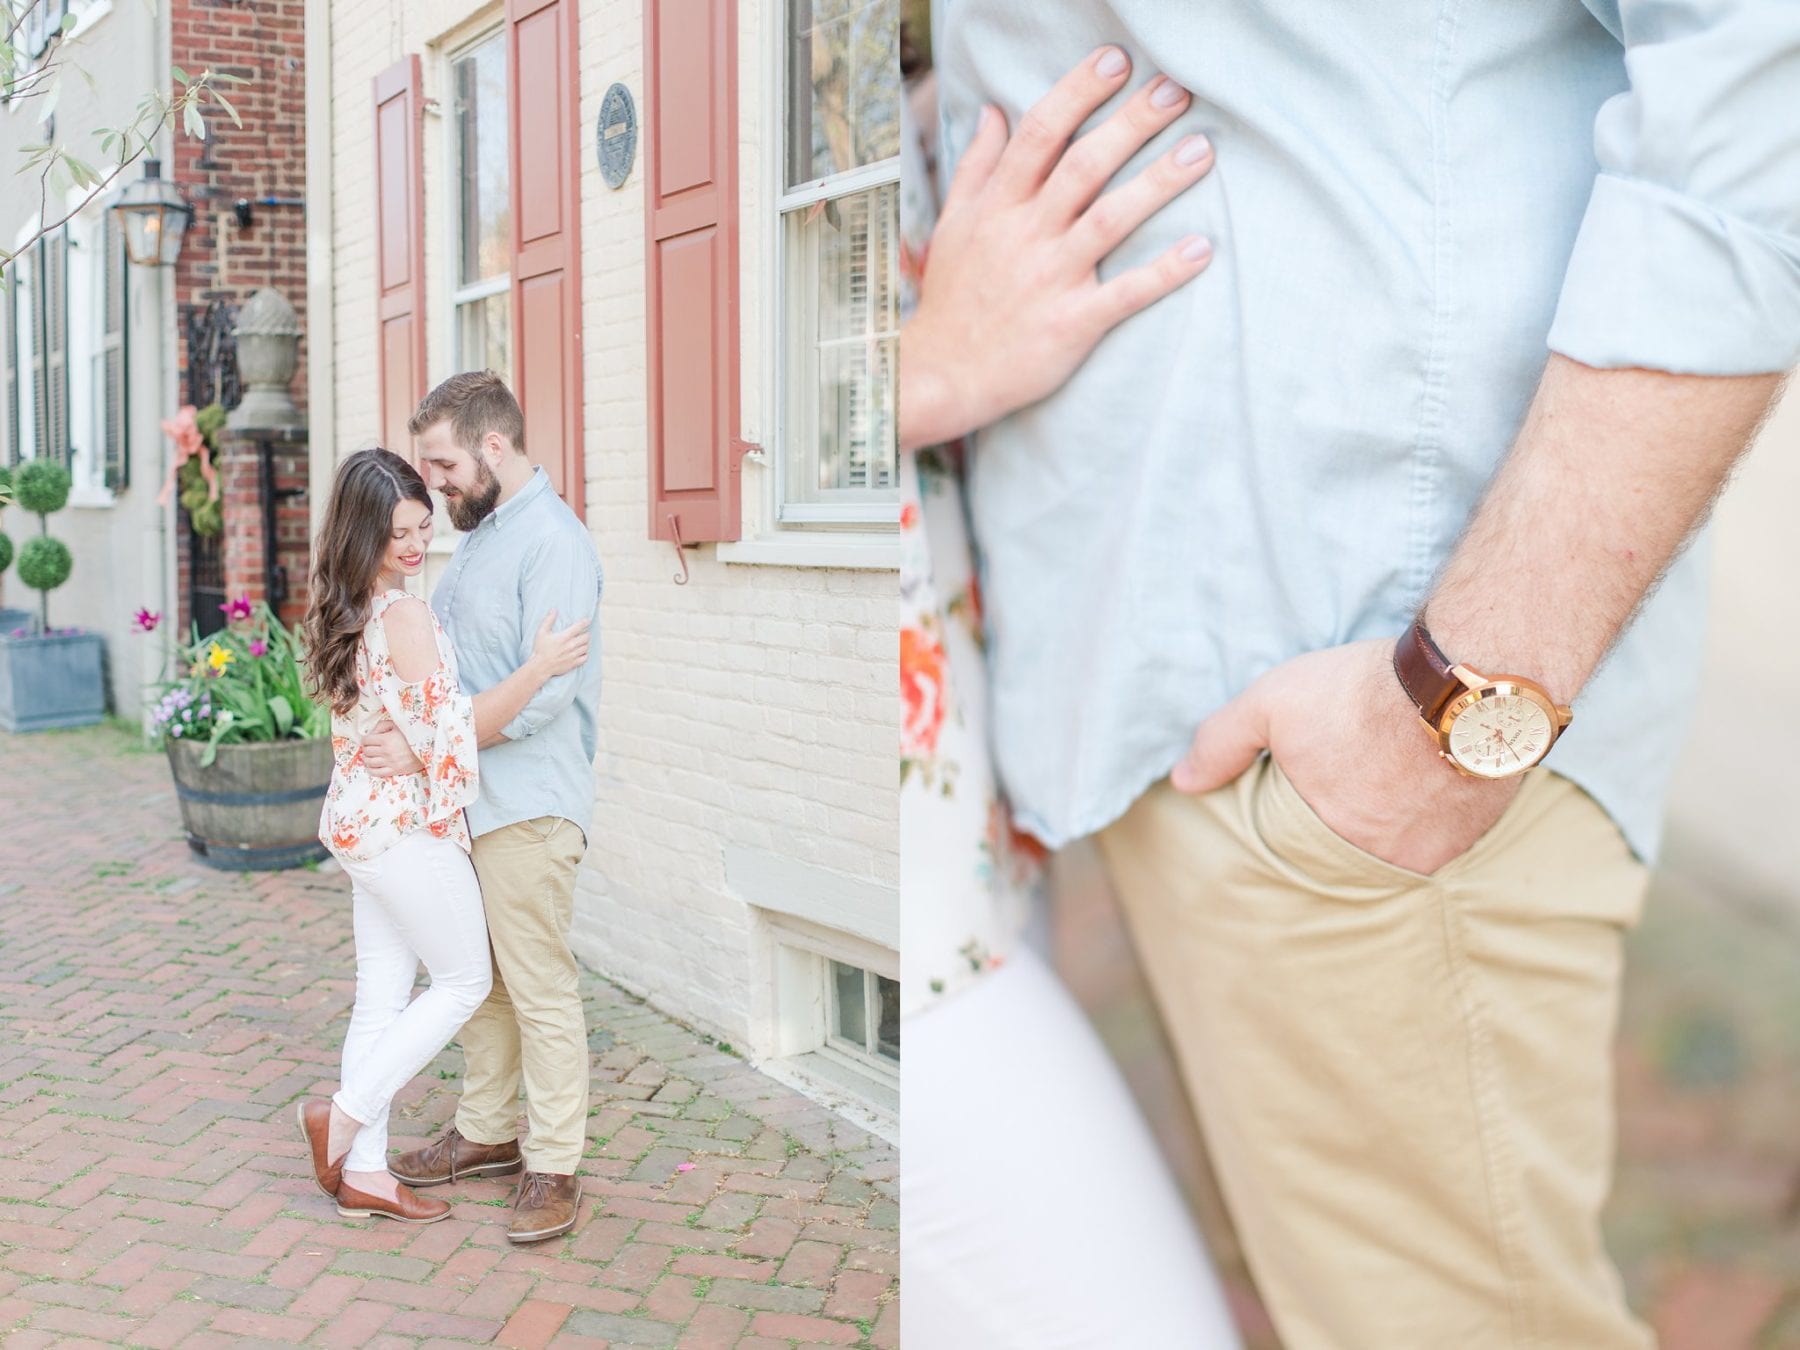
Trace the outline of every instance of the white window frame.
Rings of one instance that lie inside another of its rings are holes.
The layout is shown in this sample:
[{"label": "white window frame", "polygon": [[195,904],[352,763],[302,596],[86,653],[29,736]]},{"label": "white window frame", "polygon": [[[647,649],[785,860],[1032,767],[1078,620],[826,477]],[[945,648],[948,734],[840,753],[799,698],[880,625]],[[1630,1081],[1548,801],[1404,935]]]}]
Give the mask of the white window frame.
[{"label": "white window frame", "polygon": [[34,215],[16,235],[13,247],[15,256],[9,265],[12,273],[5,299],[13,308],[13,331],[18,347],[12,352],[18,383],[18,445],[14,459],[20,463],[36,458],[36,389],[31,370],[31,362],[35,354],[35,333],[29,314],[21,314],[21,307],[29,304],[36,250],[24,247],[38,229],[40,219]]},{"label": "white window frame", "polygon": [[[503,274],[464,286],[457,284],[461,260],[462,229],[460,160],[461,152],[454,106],[456,95],[455,64],[491,40],[499,40],[505,66],[505,25],[498,19],[444,51],[441,70],[444,95],[443,138],[442,142],[445,188],[442,198],[446,203],[444,284],[448,330],[445,334],[446,375],[466,370],[460,348],[462,329],[460,313],[463,306],[511,290],[511,266]],[[516,336],[515,316],[509,310],[509,362]],[[497,372],[511,385],[514,377],[511,370]],[[510,161],[510,138],[508,142],[508,178],[516,168]],[[511,137],[508,128],[502,127],[502,134]]]},{"label": "white window frame", "polygon": [[834,993],[829,962],[834,960],[898,982],[898,953],[882,945],[814,921],[758,906],[754,911],[768,943],[768,984],[774,997],[771,1057],[757,1061],[757,1068],[842,1110],[846,1095],[870,1116],[858,1122],[896,1143],[901,1070],[897,1064],[867,1053],[853,1053],[830,1035]]},{"label": "white window frame", "polygon": [[[891,1078],[898,1085],[899,1060],[890,1060],[864,1045],[859,1045],[837,1034],[832,1028],[839,1019],[837,1011],[840,998],[836,977],[828,961],[824,974],[828,996],[822,1050],[843,1059],[868,1072]],[[866,1037],[879,1039],[879,1005],[878,978],[892,978],[859,963],[832,958],[862,975],[863,1014]]]},{"label": "white window frame", "polygon": [[[807,503],[789,500],[790,455],[788,413],[791,376],[789,356],[787,216],[818,202],[848,196],[891,184],[899,190],[902,156],[898,153],[886,160],[787,188],[788,66],[789,0],[775,6],[773,110],[767,179],[774,204],[772,220],[773,283],[769,298],[774,323],[773,396],[768,419],[773,428],[772,449],[774,489],[773,518],[779,526],[847,525],[898,530],[900,508],[898,474],[889,501]],[[814,366],[810,372],[816,384],[818,373]]]},{"label": "white window frame", "polygon": [[103,231],[91,211],[84,211],[68,219],[67,332],[68,344],[65,359],[69,373],[70,505],[110,505],[111,495],[104,486],[104,466],[96,452],[95,413],[91,375],[97,347],[95,340],[103,320],[100,308],[104,298],[96,271]]}]

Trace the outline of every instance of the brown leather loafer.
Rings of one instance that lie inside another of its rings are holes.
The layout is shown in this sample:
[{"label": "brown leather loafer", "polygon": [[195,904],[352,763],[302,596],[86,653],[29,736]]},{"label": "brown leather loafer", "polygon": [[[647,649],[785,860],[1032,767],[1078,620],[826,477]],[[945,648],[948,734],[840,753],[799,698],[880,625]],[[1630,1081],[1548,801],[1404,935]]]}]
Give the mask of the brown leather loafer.
[{"label": "brown leather loafer", "polygon": [[431,1223],[445,1218],[451,1213],[451,1206],[442,1201],[418,1195],[403,1183],[396,1187],[396,1199],[392,1201],[358,1191],[347,1184],[341,1184],[336,1194],[337,1212],[347,1218],[387,1217],[401,1222],[417,1224]]},{"label": "brown leather loafer", "polygon": [[521,1177],[512,1217],[506,1235],[510,1242],[521,1243],[540,1241],[569,1232],[575,1224],[581,1190],[578,1176],[527,1171]]},{"label": "brown leather loafer", "polygon": [[331,1101],[306,1098],[297,1105],[296,1115],[302,1135],[308,1145],[317,1184],[328,1198],[335,1198],[341,1181],[344,1156],[332,1161],[327,1158]]},{"label": "brown leather loafer", "polygon": [[400,1181],[415,1187],[438,1185],[464,1178],[508,1175],[521,1171],[523,1163],[517,1140],[495,1145],[479,1144],[464,1138],[453,1125],[444,1136],[423,1148],[408,1152],[391,1161],[388,1170]]}]

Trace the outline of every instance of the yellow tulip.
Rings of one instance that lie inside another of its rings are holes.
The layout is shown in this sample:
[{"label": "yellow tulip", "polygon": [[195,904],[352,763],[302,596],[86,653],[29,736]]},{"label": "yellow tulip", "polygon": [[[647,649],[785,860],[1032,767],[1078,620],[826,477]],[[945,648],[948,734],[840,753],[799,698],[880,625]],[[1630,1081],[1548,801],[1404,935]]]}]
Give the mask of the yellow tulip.
[{"label": "yellow tulip", "polygon": [[208,661],[213,671],[219,672],[234,659],[232,652],[215,643],[211,645]]}]

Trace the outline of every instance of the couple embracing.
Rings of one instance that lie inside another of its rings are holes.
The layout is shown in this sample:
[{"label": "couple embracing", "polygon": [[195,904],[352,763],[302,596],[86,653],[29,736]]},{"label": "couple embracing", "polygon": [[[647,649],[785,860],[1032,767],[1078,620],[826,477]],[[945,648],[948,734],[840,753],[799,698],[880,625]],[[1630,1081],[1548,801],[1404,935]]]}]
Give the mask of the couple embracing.
[{"label": "couple embracing", "polygon": [[[540,1241],[569,1231],[575,1223],[588,1099],[588,1045],[574,959],[568,944],[576,875],[592,813],[600,665],[588,650],[603,577],[589,532],[526,455],[521,408],[497,375],[476,371],[451,377],[425,397],[409,424],[426,477],[390,449],[362,449],[340,466],[318,540],[305,631],[312,688],[332,706],[333,772],[319,834],[352,881],[357,983],[337,1094],[296,1108],[318,1183],[344,1216],[424,1223],[447,1217],[451,1206],[414,1190],[472,1177],[521,1174],[507,1235],[514,1242]],[[467,1057],[463,1095],[451,1129],[426,1147],[387,1159],[390,1101],[458,1032]],[[428,487],[439,491],[462,538],[429,606],[403,587],[422,571],[434,513]],[[523,1081],[530,1135],[520,1147],[516,1108]],[[410,998],[421,961],[432,983]]]}]

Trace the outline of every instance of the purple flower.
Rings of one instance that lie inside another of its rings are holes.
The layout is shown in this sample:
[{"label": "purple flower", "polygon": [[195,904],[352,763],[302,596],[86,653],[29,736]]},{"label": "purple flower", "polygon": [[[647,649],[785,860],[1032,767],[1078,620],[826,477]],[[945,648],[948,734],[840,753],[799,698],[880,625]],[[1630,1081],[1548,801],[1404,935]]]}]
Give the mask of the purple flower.
[{"label": "purple flower", "polygon": [[11,631],[10,636],[14,638],[23,638],[28,635],[27,630],[23,627],[17,627]]},{"label": "purple flower", "polygon": [[137,611],[134,620],[134,626],[140,631],[147,633],[152,632],[158,625],[162,617],[162,613],[149,611],[146,606]]},{"label": "purple flower", "polygon": [[218,607],[226,614],[228,621],[247,620],[252,617],[253,608],[247,592],[234,599]]},{"label": "purple flower", "polygon": [[258,638],[252,640],[248,646],[253,657],[262,657],[268,652],[268,644],[263,640]]}]

